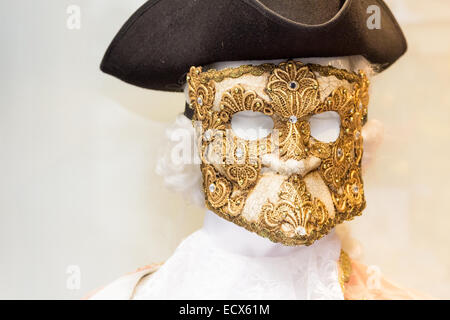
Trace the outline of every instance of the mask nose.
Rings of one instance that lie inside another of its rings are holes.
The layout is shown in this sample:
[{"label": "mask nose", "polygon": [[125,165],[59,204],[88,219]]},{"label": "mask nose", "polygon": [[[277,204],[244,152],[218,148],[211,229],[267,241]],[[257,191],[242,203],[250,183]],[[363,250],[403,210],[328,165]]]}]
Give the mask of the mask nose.
[{"label": "mask nose", "polygon": [[280,158],[285,161],[292,159],[299,161],[308,157],[308,144],[310,137],[310,126],[308,121],[304,120],[300,120],[295,117],[296,116],[292,116],[283,122],[283,124],[279,123],[280,124],[277,128],[279,132],[279,142],[278,144],[279,148]]},{"label": "mask nose", "polygon": [[276,173],[288,176],[293,175],[298,175],[302,177],[306,176],[310,172],[318,168],[321,163],[321,159],[314,156],[311,156],[301,160],[289,159],[285,161],[281,160],[276,154],[267,154],[262,157],[262,163],[265,167],[261,171],[272,171]]}]

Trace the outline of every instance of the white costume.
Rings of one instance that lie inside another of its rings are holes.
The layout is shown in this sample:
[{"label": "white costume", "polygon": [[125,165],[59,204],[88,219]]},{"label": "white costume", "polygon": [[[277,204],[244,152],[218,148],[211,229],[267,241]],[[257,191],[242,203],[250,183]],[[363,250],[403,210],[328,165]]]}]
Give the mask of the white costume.
[{"label": "white costume", "polygon": [[91,299],[335,299],[344,299],[338,276],[338,261],[341,248],[339,238],[333,233],[311,246],[289,247],[273,243],[224,220],[208,210],[203,228],[193,233],[182,242],[171,257],[156,272],[154,267],[120,278],[94,295]]}]

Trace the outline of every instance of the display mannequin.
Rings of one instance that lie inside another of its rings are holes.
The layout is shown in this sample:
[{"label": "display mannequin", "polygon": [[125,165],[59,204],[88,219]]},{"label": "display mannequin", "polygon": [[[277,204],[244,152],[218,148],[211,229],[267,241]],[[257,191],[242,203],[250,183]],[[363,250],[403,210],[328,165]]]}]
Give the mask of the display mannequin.
[{"label": "display mannequin", "polygon": [[[108,50],[102,64],[102,70],[133,84],[152,89],[179,91],[184,84],[186,108],[172,129],[184,129],[193,140],[199,162],[172,163],[170,156],[177,143],[169,130],[166,156],[160,161],[158,171],[170,186],[208,208],[203,228],[186,238],[164,265],[153,265],[118,280],[97,293],[93,298],[164,299],[366,299],[417,298],[411,292],[400,289],[382,278],[370,282],[367,268],[349,257],[334,227],[361,214],[365,206],[362,178],[363,147],[372,154],[380,136],[380,126],[368,119],[369,81],[374,66],[379,72],[394,62],[406,51],[406,42],[395,20],[383,1],[376,1],[382,8],[383,29],[368,35],[365,20],[365,1],[303,0],[289,3],[278,0],[258,0],[193,1],[150,1],[140,9],[120,31]],[[170,34],[165,31],[168,20],[172,21]],[[159,17],[166,17],[165,23],[157,23]],[[278,59],[291,56],[312,58]],[[192,19],[206,22],[192,24]]]},{"label": "display mannequin", "polygon": [[[270,299],[341,299],[345,298],[340,276],[339,263],[342,246],[341,239],[333,232],[309,246],[288,246],[268,240],[224,220],[211,211],[207,210],[202,228],[186,239],[162,267],[152,266],[131,276],[132,281],[124,281],[130,284],[126,298],[145,299],[205,299],[212,298],[223,299],[238,298],[249,299],[253,298]],[[257,139],[256,134],[270,129],[264,116],[258,113],[242,113],[237,115],[232,125],[233,131],[247,139]],[[320,117],[311,129],[315,135],[326,141],[335,139],[336,131],[340,131],[340,124],[334,117]],[[348,69],[363,69],[370,73],[370,65],[363,59],[355,57],[348,58],[302,59],[306,61],[342,67]],[[362,132],[366,149],[373,155],[381,137],[381,127],[372,120],[365,125]],[[173,179],[173,175],[186,174],[183,167],[172,168],[172,173],[168,166],[160,170],[166,181],[174,181],[178,190],[183,183],[178,179]],[[104,298],[114,292],[113,296],[126,291],[121,286],[117,289],[117,283],[123,284],[123,278],[97,294],[93,298]],[[257,64],[261,61],[247,61],[245,62],[221,63],[209,67],[220,70],[243,64]],[[164,143],[167,147],[166,154],[170,155],[176,144]],[[201,175],[197,164],[193,170],[193,175]],[[167,164],[169,158],[162,157],[161,162]],[[201,180],[187,176],[185,180]],[[180,115],[188,125],[191,122]],[[263,61],[267,63],[277,63],[277,61]],[[212,286],[210,279],[215,279]],[[258,277],[254,277],[255,273],[259,273]],[[229,273],[225,269],[234,271]]]},{"label": "display mannequin", "polygon": [[244,229],[240,228],[233,224],[228,223],[209,210],[206,210],[203,226],[203,229],[207,234],[211,242],[213,242],[217,247],[234,254],[250,257],[276,257],[289,255],[299,250],[303,250],[303,247],[293,247],[285,246],[281,244],[272,242],[267,239],[260,237],[253,233],[248,232]]}]

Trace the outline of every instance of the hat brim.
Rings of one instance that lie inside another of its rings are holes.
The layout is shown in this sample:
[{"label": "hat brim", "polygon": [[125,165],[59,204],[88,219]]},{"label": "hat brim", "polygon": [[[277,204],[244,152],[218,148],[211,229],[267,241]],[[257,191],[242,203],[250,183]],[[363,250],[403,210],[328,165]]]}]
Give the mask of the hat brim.
[{"label": "hat brim", "polygon": [[[379,65],[380,70],[386,69],[407,51],[407,46],[405,38],[397,22],[383,0],[346,0],[337,12],[329,19],[319,24],[309,24],[291,19],[269,8],[258,0],[150,0],[135,12],[118,33],[110,45],[101,64],[101,70],[122,80],[137,86],[150,89],[169,91],[181,91],[185,75],[191,66],[199,66],[221,61],[260,60],[309,57],[330,57],[362,55],[371,63]],[[375,2],[380,9],[381,29],[368,29],[367,22],[369,15],[366,9]],[[300,10],[302,1],[297,1]],[[329,11],[323,14],[329,16]]]}]

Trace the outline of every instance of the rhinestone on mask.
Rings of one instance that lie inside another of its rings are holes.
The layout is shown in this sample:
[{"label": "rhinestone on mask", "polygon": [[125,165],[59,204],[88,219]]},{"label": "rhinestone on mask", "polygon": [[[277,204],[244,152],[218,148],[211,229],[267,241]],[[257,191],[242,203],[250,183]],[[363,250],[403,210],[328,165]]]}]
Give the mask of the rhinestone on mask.
[{"label": "rhinestone on mask", "polygon": [[244,153],[242,149],[241,148],[237,148],[235,152],[236,157],[240,159],[241,158],[242,158]]},{"label": "rhinestone on mask", "polygon": [[197,100],[197,104],[201,106],[203,105],[203,98],[202,97],[198,97]]},{"label": "rhinestone on mask", "polygon": [[289,89],[294,90],[298,89],[299,86],[298,82],[294,81],[290,81],[292,82],[289,82]]},{"label": "rhinestone on mask", "polygon": [[296,116],[292,115],[291,117],[290,115],[289,122],[290,122],[294,124],[297,123],[298,120]]},{"label": "rhinestone on mask", "polygon": [[214,192],[216,188],[215,184],[210,184],[209,186],[209,190],[210,192]]},{"label": "rhinestone on mask", "polygon": [[206,141],[210,141],[212,137],[211,131],[209,130],[207,130],[204,134],[204,138]]},{"label": "rhinestone on mask", "polygon": [[342,157],[343,153],[341,148],[338,148],[337,151],[337,155],[338,157]]},{"label": "rhinestone on mask", "polygon": [[304,227],[300,226],[299,226],[295,229],[295,233],[300,236],[302,236],[306,235],[306,231]]},{"label": "rhinestone on mask", "polygon": [[357,194],[358,192],[359,194],[359,187],[357,185],[353,185],[353,193]]}]

